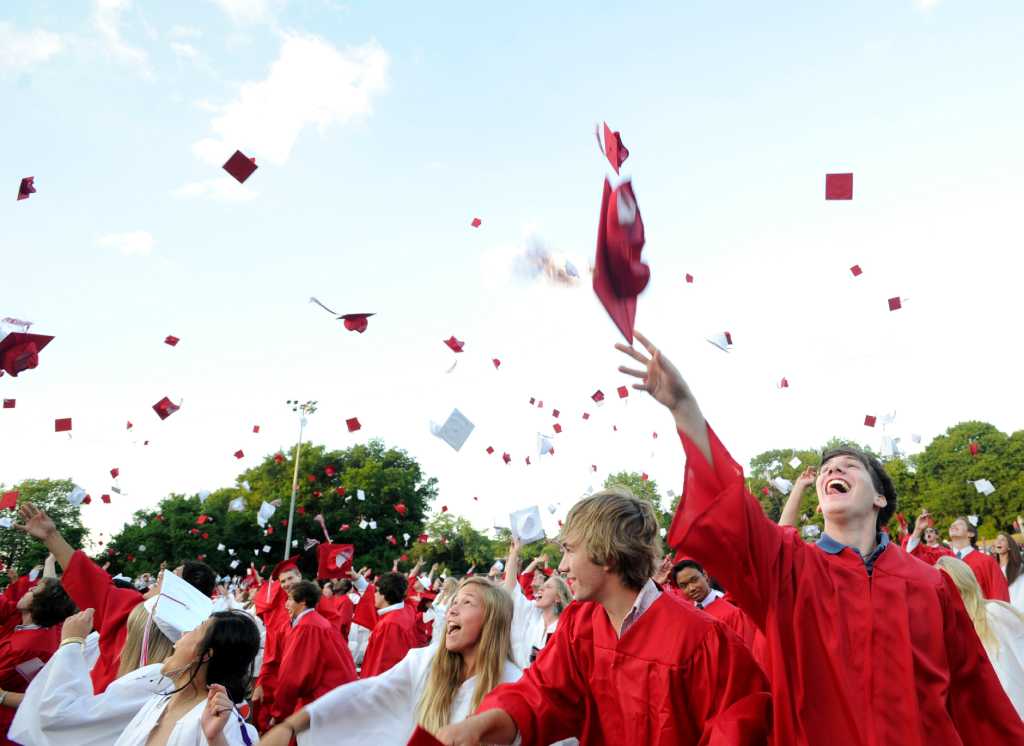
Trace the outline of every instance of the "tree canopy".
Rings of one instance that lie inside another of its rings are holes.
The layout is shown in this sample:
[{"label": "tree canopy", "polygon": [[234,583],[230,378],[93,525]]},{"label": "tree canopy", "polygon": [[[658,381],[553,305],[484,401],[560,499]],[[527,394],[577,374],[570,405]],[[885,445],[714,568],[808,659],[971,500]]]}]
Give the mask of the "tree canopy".
[{"label": "tree canopy", "polygon": [[[80,507],[66,500],[74,488],[72,480],[30,479],[3,491],[14,490],[19,492],[18,504],[30,502],[38,506],[48,513],[57,527],[73,546],[80,546],[87,532],[81,521]],[[19,573],[24,573],[45,561],[47,554],[45,547],[19,530],[12,528],[0,530],[0,552],[6,565],[15,567]]]}]

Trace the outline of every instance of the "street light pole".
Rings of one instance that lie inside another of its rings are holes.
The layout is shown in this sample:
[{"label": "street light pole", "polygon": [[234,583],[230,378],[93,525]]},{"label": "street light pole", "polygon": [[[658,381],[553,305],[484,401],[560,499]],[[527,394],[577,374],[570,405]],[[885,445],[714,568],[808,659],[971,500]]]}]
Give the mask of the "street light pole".
[{"label": "street light pole", "polygon": [[290,500],[289,513],[283,559],[287,560],[290,554],[295,506],[298,488],[299,459],[303,437],[304,428],[307,423],[306,415],[315,413],[317,401],[309,401],[300,404],[297,400],[288,400],[287,404],[292,407],[292,411],[300,413],[300,421],[299,436],[295,448],[293,478]]}]

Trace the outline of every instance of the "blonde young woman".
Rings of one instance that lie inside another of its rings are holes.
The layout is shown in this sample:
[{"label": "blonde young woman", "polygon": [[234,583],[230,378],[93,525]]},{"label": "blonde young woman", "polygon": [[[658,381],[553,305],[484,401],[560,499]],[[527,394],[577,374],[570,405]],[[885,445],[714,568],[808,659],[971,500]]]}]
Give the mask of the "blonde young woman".
[{"label": "blonde young woman", "polygon": [[340,686],[291,716],[266,734],[260,741],[262,746],[286,746],[296,735],[300,744],[329,744],[333,746],[406,743],[418,724],[434,734],[449,723],[461,721],[473,712],[486,694],[499,684],[516,681],[522,672],[511,662],[510,629],[513,608],[506,593],[486,579],[472,577],[462,580],[446,614],[445,633],[440,644],[411,650],[401,662],[382,674]]},{"label": "blonde young woman", "polygon": [[985,599],[973,571],[966,563],[953,557],[944,556],[937,561],[936,566],[952,578],[959,591],[969,616],[1003,687],[1019,715],[1024,719],[1024,615],[1005,602]]},{"label": "blonde young woman", "polygon": [[519,557],[521,545],[518,539],[514,539],[510,551],[506,569],[504,588],[513,600],[512,643],[514,661],[521,667],[526,669],[556,630],[559,616],[572,599],[572,595],[565,581],[555,574],[543,583],[534,601],[527,600],[518,583]]}]

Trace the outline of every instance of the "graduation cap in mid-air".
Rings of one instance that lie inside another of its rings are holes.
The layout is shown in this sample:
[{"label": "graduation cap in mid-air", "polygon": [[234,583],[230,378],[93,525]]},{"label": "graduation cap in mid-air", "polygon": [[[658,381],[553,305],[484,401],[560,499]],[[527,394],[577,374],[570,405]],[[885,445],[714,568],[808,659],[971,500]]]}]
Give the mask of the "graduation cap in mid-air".
[{"label": "graduation cap in mid-air", "polygon": [[7,317],[0,320],[0,374],[5,372],[13,377],[24,371],[37,368],[39,360],[39,353],[54,337],[30,333],[31,323]]},{"label": "graduation cap in mid-air", "polygon": [[255,162],[255,158],[251,158],[244,155],[239,149],[234,153],[222,167],[226,171],[240,183],[244,183],[258,168]]},{"label": "graduation cap in mid-air", "polygon": [[633,330],[638,296],[647,286],[650,276],[649,267],[640,260],[645,241],[643,223],[630,182],[626,180],[613,190],[606,178],[604,185],[601,206],[592,285],[595,293],[616,326],[631,345],[633,341]]},{"label": "graduation cap in mid-air", "polygon": [[326,306],[315,297],[311,297],[309,302],[314,303],[335,316],[337,320],[342,320],[345,328],[350,331],[361,333],[365,332],[368,327],[368,318],[375,315],[375,313],[359,313],[339,314]]}]

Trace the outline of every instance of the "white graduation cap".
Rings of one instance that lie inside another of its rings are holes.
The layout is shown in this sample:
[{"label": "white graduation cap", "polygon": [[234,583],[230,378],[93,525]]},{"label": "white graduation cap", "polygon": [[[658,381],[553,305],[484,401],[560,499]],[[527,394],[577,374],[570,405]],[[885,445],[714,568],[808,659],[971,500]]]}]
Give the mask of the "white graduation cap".
[{"label": "white graduation cap", "polygon": [[795,469],[799,468],[802,464],[801,458],[795,456],[788,462],[791,468]]},{"label": "white graduation cap", "polygon": [[994,486],[988,479],[981,479],[973,481],[973,484],[978,492],[987,496],[992,494],[995,490]]},{"label": "white graduation cap", "polygon": [[293,539],[292,542],[292,547],[297,547],[298,545],[298,541],[297,539]]},{"label": "white graduation cap", "polygon": [[365,501],[366,500],[366,496],[364,490],[360,489],[357,489],[357,500],[361,501]]},{"label": "white graduation cap", "polygon": [[781,470],[782,464],[780,460],[776,459],[767,465],[767,469],[769,473]]},{"label": "white graduation cap", "polygon": [[258,557],[260,553],[260,550],[258,549],[254,549],[254,555]]},{"label": "white graduation cap", "polygon": [[234,511],[239,512],[244,511],[245,507],[245,502],[243,498],[239,497],[234,499],[230,501],[228,508],[229,511]]},{"label": "white graduation cap", "polygon": [[545,538],[544,530],[542,525],[540,511],[535,505],[510,514],[510,525],[512,536],[518,539],[525,545]]},{"label": "white graduation cap", "polygon": [[231,569],[233,569],[237,568],[240,563],[238,559],[235,559],[231,561],[230,565],[229,565]]},{"label": "white graduation cap", "polygon": [[669,498],[673,498],[677,495],[676,494],[673,489],[669,489],[666,494]]},{"label": "white graduation cap", "polygon": [[219,551],[223,551],[227,548],[226,547],[223,543],[219,543],[217,547],[217,550]]},{"label": "white graduation cap", "polygon": [[157,627],[172,642],[177,642],[184,633],[194,630],[213,613],[213,601],[193,586],[170,571],[164,571],[161,576],[160,589],[159,594],[148,599],[145,603]]},{"label": "white graduation cap", "polygon": [[791,491],[793,484],[791,481],[782,477],[776,477],[771,480],[771,484],[780,492],[787,494]]},{"label": "white graduation cap", "polygon": [[920,434],[914,433],[911,436],[912,441],[917,444],[920,444],[922,441],[922,437]]},{"label": "white graduation cap", "polygon": [[804,538],[815,538],[819,537],[821,533],[821,529],[816,525],[811,524],[805,526],[801,529],[801,533]]},{"label": "white graduation cap", "polygon": [[493,564],[491,569],[496,570],[500,572],[504,570],[504,563],[500,560],[496,560]]},{"label": "white graduation cap", "polygon": [[663,538],[667,536],[667,529],[663,527],[659,530],[659,535]]},{"label": "white graduation cap", "polygon": [[113,576],[112,580],[120,580],[126,582],[131,582],[132,579],[120,573],[116,574],[118,575]]},{"label": "white graduation cap", "polygon": [[403,533],[402,535],[404,540],[407,544],[410,538],[410,534],[406,533]]},{"label": "white graduation cap", "polygon": [[556,504],[549,504],[548,506],[548,510],[550,514],[554,515],[557,511],[558,508]]},{"label": "white graduation cap", "polygon": [[429,591],[432,585],[431,578],[427,575],[420,575],[417,580],[423,588],[425,590]]},{"label": "white graduation cap", "polygon": [[73,488],[67,497],[68,502],[74,505],[80,505],[86,496],[85,490],[77,485],[73,485]]},{"label": "white graduation cap", "polygon": [[142,544],[141,543],[138,547],[138,551],[141,553],[146,551],[146,545]]},{"label": "white graduation cap", "polygon": [[371,530],[375,530],[377,527],[377,523],[375,520],[371,519],[369,522],[369,526]]},{"label": "white graduation cap", "polygon": [[538,433],[538,453],[540,457],[548,454],[554,449],[553,443],[549,436]]},{"label": "white graduation cap", "polygon": [[896,413],[894,410],[893,412],[883,415],[879,418],[879,421],[883,426],[892,424],[896,418]]},{"label": "white graduation cap", "polygon": [[271,549],[272,548],[268,545],[264,545],[262,549],[263,553],[270,553]]},{"label": "white graduation cap", "polygon": [[202,505],[205,501],[211,493],[209,490],[200,490],[197,494]]},{"label": "white graduation cap", "polygon": [[881,456],[889,458],[894,457],[899,454],[897,446],[900,438],[893,438],[883,435],[882,437],[881,452]]},{"label": "white graduation cap", "polygon": [[361,519],[359,523],[359,528],[364,530],[368,527],[368,523],[365,519]]},{"label": "white graduation cap", "polygon": [[276,507],[270,503],[263,501],[257,515],[257,521],[260,527],[264,528],[276,510]]},{"label": "white graduation cap", "polygon": [[454,450],[459,451],[464,444],[475,427],[456,407],[442,426],[438,426],[431,421],[430,426],[432,434],[440,438],[450,445]]},{"label": "white graduation cap", "polygon": [[113,492],[120,495],[122,494],[122,490],[118,487],[116,485],[112,485],[110,489]]},{"label": "white graduation cap", "polygon": [[0,519],[0,528],[11,528],[12,524],[12,519],[6,516],[1,518]]},{"label": "white graduation cap", "polygon": [[706,338],[708,342],[725,352],[729,352],[733,345],[732,334],[725,330],[724,332],[718,333]]},{"label": "white graduation cap", "polygon": [[232,548],[228,548],[228,550],[227,550],[230,556],[234,556],[235,552],[236,551]]},{"label": "white graduation cap", "polygon": [[972,526],[977,527],[979,520],[979,515],[969,515],[968,520]]}]

